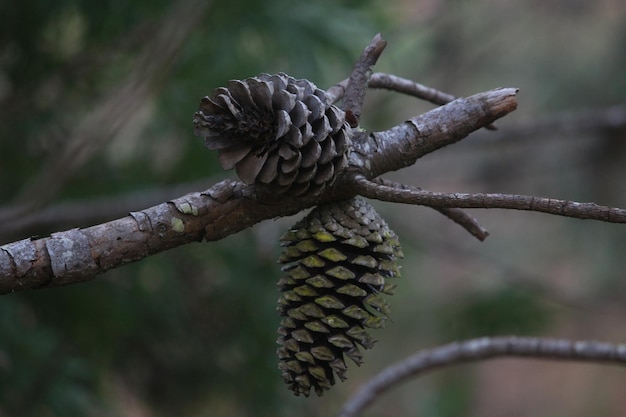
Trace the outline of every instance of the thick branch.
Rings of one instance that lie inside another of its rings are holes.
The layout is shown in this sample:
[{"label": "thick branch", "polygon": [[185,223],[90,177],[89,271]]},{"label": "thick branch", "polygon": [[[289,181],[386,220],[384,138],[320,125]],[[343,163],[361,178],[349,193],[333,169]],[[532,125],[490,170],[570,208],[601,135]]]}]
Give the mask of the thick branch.
[{"label": "thick branch", "polygon": [[158,204],[181,195],[201,189],[205,189],[217,180],[208,178],[203,180],[144,190],[118,195],[99,197],[92,197],[87,199],[63,201],[32,213],[25,213],[10,222],[0,222],[0,244],[25,236],[42,235],[51,231],[79,227],[84,227],[121,217],[132,211]]},{"label": "thick branch", "polygon": [[556,215],[581,219],[590,219],[613,223],[626,223],[626,210],[624,209],[601,206],[594,203],[582,203],[571,201],[531,196],[506,194],[462,193],[446,193],[432,192],[415,188],[407,188],[403,189],[377,184],[361,176],[354,179],[354,190],[362,196],[389,202],[422,205],[439,208],[461,208],[510,209],[541,212]]},{"label": "thick branch", "polygon": [[110,269],[186,243],[203,240],[217,240],[250,227],[263,220],[293,214],[312,206],[351,197],[356,194],[353,178],[355,171],[374,177],[392,169],[399,169],[434,149],[459,140],[475,130],[515,109],[515,89],[507,89],[479,94],[466,99],[460,99],[415,118],[399,127],[386,132],[367,136],[365,141],[358,141],[349,161],[350,166],[339,174],[335,186],[320,196],[277,199],[275,195],[266,195],[254,187],[231,181],[222,181],[206,192],[189,194],[179,199],[140,211],[123,218],[84,229],[74,229],[37,240],[28,239],[0,246],[0,294],[25,289],[41,288],[86,281]]},{"label": "thick branch", "polygon": [[386,131],[373,133],[365,140],[356,141],[355,150],[355,157],[351,163],[362,168],[367,178],[374,178],[386,172],[400,169],[412,165],[419,158],[438,149],[462,140],[472,132],[489,124],[515,110],[517,106],[516,95],[518,90],[513,88],[501,88],[458,99],[407,121]]},{"label": "thick branch", "polygon": [[[137,212],[120,219],[83,229],[73,229],[36,240],[28,239],[0,246],[0,294],[27,289],[44,288],[87,281],[108,270],[184,244],[203,240],[214,241],[238,232],[266,219],[294,214],[306,208],[325,201],[317,197],[277,200],[275,196],[258,193],[255,188],[236,181],[224,180],[207,191],[189,194],[180,198]],[[330,201],[347,198],[335,192],[326,194],[324,198]]]},{"label": "thick branch", "polygon": [[358,415],[381,394],[401,382],[411,377],[415,377],[431,370],[464,363],[501,357],[517,357],[539,359],[578,361],[585,361],[626,365],[626,345],[617,345],[609,343],[588,341],[573,341],[558,339],[550,339],[523,337],[496,337],[469,340],[464,342],[457,342],[435,348],[431,350],[423,350],[395,364],[388,367],[369,381],[351,398],[346,402],[339,417],[354,417]]}]

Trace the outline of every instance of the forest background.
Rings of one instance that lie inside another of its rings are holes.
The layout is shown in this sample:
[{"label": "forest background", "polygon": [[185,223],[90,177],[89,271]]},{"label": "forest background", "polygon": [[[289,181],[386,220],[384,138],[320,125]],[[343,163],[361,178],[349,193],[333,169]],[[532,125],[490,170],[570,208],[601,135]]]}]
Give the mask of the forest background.
[{"label": "forest background", "polygon": [[[499,132],[481,131],[462,143],[437,151],[389,178],[439,191],[520,193],[626,207],[626,5],[622,0],[581,1],[497,0],[347,1],[292,2],[285,0],[208,1],[42,1],[0,3],[0,243],[107,221],[233,177],[219,168],[216,153],[206,150],[192,132],[191,119],[201,97],[232,79],[282,71],[326,88],[349,75],[356,58],[375,33],[382,32],[389,44],[375,70],[393,73],[462,97],[500,86],[520,88],[518,111],[497,122]],[[469,337],[503,334],[541,335],[623,342],[626,325],[626,232],[622,226],[524,212],[473,210],[492,235],[482,244],[433,210],[373,202],[404,243],[403,277],[392,301],[392,323],[374,335],[380,342],[365,354],[365,365],[349,370],[347,379],[321,398],[297,398],[287,391],[276,367],[278,237],[301,216],[268,221],[218,242],[187,245],[111,271],[86,284],[5,295],[0,300],[0,416],[333,416],[350,393],[385,366],[417,350]],[[579,364],[505,360],[450,369],[408,383],[382,398],[371,410],[381,416],[552,416],[624,415],[626,376],[622,368]],[[361,122],[366,129],[382,131],[433,106],[391,92],[369,91]]]}]

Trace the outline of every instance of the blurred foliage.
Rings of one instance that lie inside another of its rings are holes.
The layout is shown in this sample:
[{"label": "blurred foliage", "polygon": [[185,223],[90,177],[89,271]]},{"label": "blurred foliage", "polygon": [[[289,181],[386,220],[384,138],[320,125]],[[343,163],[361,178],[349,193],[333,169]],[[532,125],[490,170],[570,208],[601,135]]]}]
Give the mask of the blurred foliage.
[{"label": "blurred foliage", "polygon": [[461,299],[457,299],[437,316],[442,320],[438,327],[448,335],[447,339],[456,340],[471,338],[477,335],[538,335],[549,326],[551,312],[541,301],[537,294],[510,287],[505,287],[487,291],[467,291]]},{"label": "blurred foliage", "polygon": [[[604,297],[613,318],[625,293],[623,231],[591,224],[566,228],[557,218],[489,217],[492,236],[480,248],[453,225],[415,208],[382,208],[405,245],[404,277],[393,302],[394,322],[378,335],[379,345],[366,355],[366,366],[348,371],[349,380],[321,399],[292,398],[282,385],[275,359],[277,254],[276,239],[288,222],[267,223],[219,242],[186,246],[110,272],[89,284],[3,296],[0,304],[0,416],[220,416],[314,416],[335,414],[338,404],[376,369],[418,348],[459,338],[508,333],[533,334],[551,329],[566,315],[581,326]],[[172,62],[168,62],[130,122],[80,167],[51,201],[22,193],[48,163],[63,151],[77,124],[114,92],[141,63],[142,53],[181,2],[151,1],[0,1],[0,210],[24,199],[43,205],[70,199],[118,195],[222,174],[214,156],[192,134],[191,119],[201,97],[230,79],[281,71],[310,80],[324,88],[346,77],[361,50],[380,30],[390,44],[376,67],[460,95],[500,86],[520,86],[520,107],[512,120],[533,119],[549,112],[621,104],[626,93],[625,48],[626,9],[619,0],[584,2],[523,0],[519,2],[426,0],[417,2],[244,0],[212,1]],[[529,145],[481,142],[473,152],[463,144],[444,150],[406,171],[405,182],[440,189],[520,192],[601,199],[598,203],[626,206],[624,131],[582,134],[581,140],[544,138]],[[406,410],[420,410],[420,416],[451,416],[471,414],[477,381],[466,369],[434,381],[438,393],[425,400],[421,392],[403,401],[388,401],[379,415],[408,415]],[[432,106],[385,92],[369,93],[363,120],[367,128],[384,129]],[[615,334],[590,325],[585,329],[598,337]],[[540,291],[521,291],[529,281],[542,286]],[[560,308],[546,308],[546,298]]]}]

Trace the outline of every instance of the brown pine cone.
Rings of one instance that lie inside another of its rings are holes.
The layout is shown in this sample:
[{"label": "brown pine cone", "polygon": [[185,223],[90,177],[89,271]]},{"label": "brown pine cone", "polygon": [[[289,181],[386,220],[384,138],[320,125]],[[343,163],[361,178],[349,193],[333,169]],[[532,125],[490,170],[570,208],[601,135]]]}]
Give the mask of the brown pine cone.
[{"label": "brown pine cone", "polygon": [[328,102],[325,92],[307,80],[298,80],[283,73],[274,75],[263,74],[249,79],[229,81],[227,88],[217,88],[211,96],[203,98],[193,120],[196,135],[204,137],[206,146],[219,151],[220,163],[225,170],[235,168],[238,176],[247,184],[263,185],[273,192],[286,193],[295,196],[319,192],[333,181],[338,173],[347,165],[347,156],[350,146],[351,129],[345,121],[345,115],[342,110]]}]

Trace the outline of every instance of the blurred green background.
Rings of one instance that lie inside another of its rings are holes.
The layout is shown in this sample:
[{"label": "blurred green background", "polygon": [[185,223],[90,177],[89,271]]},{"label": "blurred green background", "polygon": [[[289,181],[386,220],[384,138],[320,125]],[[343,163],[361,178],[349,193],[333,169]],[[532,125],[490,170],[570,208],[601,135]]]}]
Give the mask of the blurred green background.
[{"label": "blurred green background", "polygon": [[[348,76],[356,57],[378,31],[390,42],[376,67],[460,96],[502,86],[520,88],[519,110],[498,122],[499,132],[478,131],[472,138],[423,158],[415,166],[388,177],[436,191],[523,193],[626,207],[626,74],[626,5],[622,0],[578,1],[501,0],[335,1],[238,0],[212,1],[0,1],[0,243],[106,221],[199,189],[234,174],[221,172],[216,159],[192,133],[191,118],[201,97],[230,79],[282,71],[325,88]],[[82,285],[7,295],[0,297],[0,416],[330,416],[366,380],[389,364],[417,350],[463,338],[500,334],[525,334],[624,341],[626,324],[626,230],[621,226],[520,212],[477,210],[473,212],[492,234],[481,244],[451,222],[427,208],[375,203],[404,243],[403,279],[392,302],[393,322],[373,335],[380,340],[360,368],[349,369],[349,379],[321,398],[295,398],[284,388],[275,361],[278,237],[297,218],[270,220],[222,241],[190,245],[120,268]],[[403,385],[379,400],[367,414],[381,416],[623,416],[626,410],[624,369],[591,365],[505,360],[447,370]],[[381,131],[433,106],[389,92],[373,91],[367,97],[362,126]],[[603,124],[609,108],[618,116]]]}]

